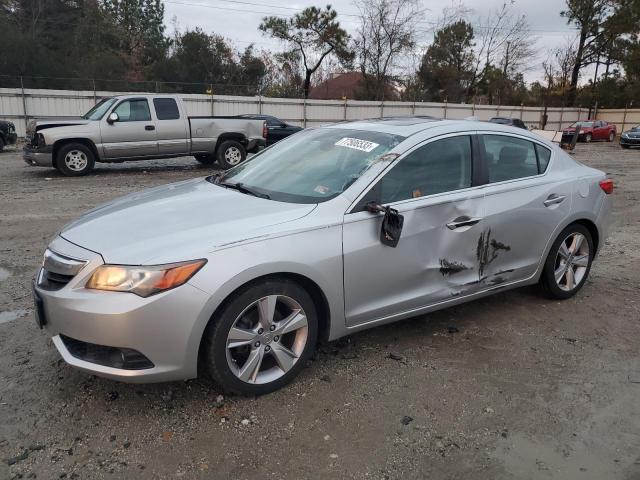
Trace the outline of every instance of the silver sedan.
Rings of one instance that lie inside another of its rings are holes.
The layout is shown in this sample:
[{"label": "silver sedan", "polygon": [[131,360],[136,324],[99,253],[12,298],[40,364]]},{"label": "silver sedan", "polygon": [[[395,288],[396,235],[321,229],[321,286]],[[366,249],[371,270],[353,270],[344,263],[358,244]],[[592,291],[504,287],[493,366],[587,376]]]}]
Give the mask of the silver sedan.
[{"label": "silver sedan", "polygon": [[585,283],[595,255],[606,237],[613,185],[603,172],[584,166],[547,141],[523,130],[495,124],[464,121],[438,121],[422,118],[393,118],[336,125],[299,132],[221,175],[185,181],[129,195],[93,210],[64,228],[49,245],[33,287],[39,325],[46,329],[63,358],[72,366],[109,378],[134,382],[176,381],[207,373],[227,391],[259,395],[282,387],[300,372],[319,340],[333,340],[357,331],[410,317],[525,285],[540,283],[553,298],[564,299],[576,294]]}]

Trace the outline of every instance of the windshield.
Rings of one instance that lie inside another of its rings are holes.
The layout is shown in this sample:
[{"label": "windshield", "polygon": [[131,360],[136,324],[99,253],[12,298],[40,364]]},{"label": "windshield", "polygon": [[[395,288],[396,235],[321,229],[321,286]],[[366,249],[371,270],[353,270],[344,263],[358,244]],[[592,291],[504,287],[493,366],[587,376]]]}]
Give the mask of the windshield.
[{"label": "windshield", "polygon": [[114,98],[105,98],[92,107],[89,111],[81,117],[88,120],[100,120],[115,102],[117,100]]},{"label": "windshield", "polygon": [[377,158],[388,152],[405,138],[400,136],[379,132],[334,128],[323,128],[303,131],[277,143],[244,163],[230,170],[220,178],[209,178],[213,182],[240,185],[273,200],[294,203],[321,203],[339,195],[364,173]]},{"label": "windshield", "polygon": [[575,122],[569,127],[575,127],[573,128],[580,127],[586,127],[591,128],[592,126],[593,128],[594,122]]}]

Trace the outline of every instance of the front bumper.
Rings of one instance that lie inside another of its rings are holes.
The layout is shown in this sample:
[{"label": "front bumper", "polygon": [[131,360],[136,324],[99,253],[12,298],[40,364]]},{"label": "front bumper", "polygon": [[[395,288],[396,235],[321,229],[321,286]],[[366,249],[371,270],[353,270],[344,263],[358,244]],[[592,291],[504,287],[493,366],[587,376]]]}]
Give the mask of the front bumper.
[{"label": "front bumper", "polygon": [[634,138],[626,137],[628,138],[621,137],[620,140],[620,145],[636,146],[640,146],[640,138]]},{"label": "front bumper", "polygon": [[26,163],[33,166],[53,167],[53,148],[49,146],[42,147],[40,148],[29,145],[25,145],[23,152],[23,158]]},{"label": "front bumper", "polygon": [[[63,287],[53,291],[38,284],[34,286],[35,293],[41,300],[45,331],[52,336],[53,342],[64,360],[72,366],[99,376],[127,382],[140,383],[180,380],[196,377],[198,352],[200,337],[194,334],[194,326],[199,322],[209,295],[188,283],[174,289],[146,298],[129,293],[100,291],[85,289],[84,285],[95,268],[103,263],[101,256],[72,244],[58,236],[48,248],[61,255],[87,261],[86,266]],[[104,363],[94,363],[73,352],[65,338],[114,350],[129,349],[138,352],[150,361],[151,367],[138,369],[124,368],[115,368]]]}]

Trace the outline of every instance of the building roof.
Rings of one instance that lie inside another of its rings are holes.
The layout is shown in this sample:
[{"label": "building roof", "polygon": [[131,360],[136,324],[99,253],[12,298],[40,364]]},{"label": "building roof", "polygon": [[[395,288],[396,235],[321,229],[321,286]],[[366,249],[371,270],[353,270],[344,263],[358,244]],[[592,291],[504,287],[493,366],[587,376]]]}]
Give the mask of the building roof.
[{"label": "building roof", "polygon": [[355,99],[357,90],[361,87],[362,81],[362,72],[347,72],[335,74],[329,79],[319,84],[311,89],[309,95],[309,99],[340,99],[344,98]]}]

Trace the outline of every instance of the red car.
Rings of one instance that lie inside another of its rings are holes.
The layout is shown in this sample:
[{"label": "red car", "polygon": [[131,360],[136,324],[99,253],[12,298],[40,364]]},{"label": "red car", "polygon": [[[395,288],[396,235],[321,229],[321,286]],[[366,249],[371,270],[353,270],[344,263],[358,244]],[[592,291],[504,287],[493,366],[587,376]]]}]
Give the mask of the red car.
[{"label": "red car", "polygon": [[617,133],[616,125],[600,120],[588,120],[576,122],[569,127],[563,130],[562,141],[568,143],[570,143],[577,127],[579,130],[578,141],[590,142],[593,140],[606,140],[613,143]]}]

